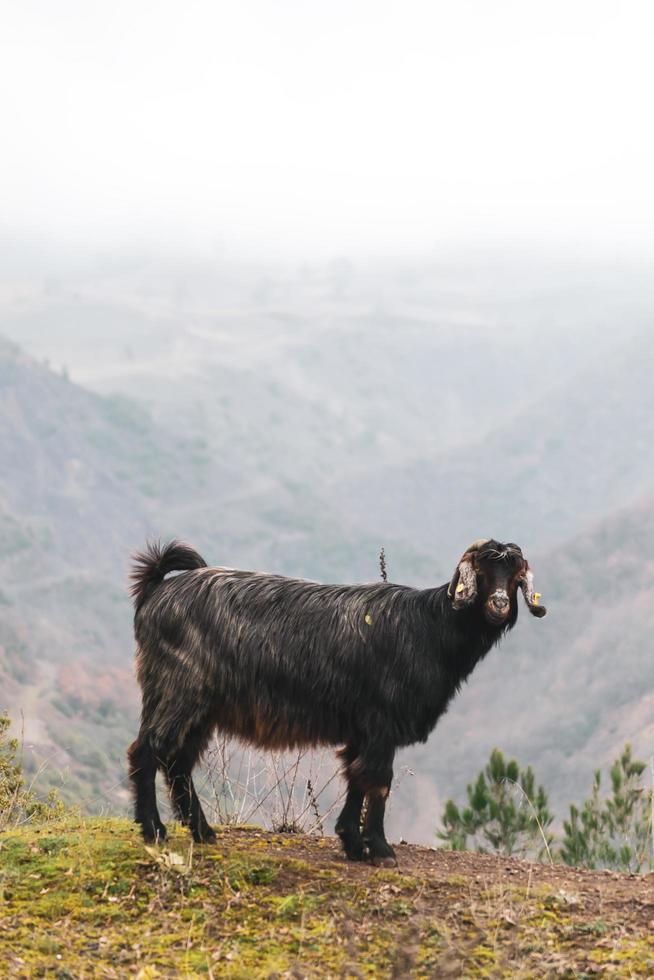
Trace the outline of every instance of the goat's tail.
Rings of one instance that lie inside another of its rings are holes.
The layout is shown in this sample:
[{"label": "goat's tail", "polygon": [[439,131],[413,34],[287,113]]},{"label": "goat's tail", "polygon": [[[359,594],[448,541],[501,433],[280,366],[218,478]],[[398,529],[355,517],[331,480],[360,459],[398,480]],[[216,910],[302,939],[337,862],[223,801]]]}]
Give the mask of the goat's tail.
[{"label": "goat's tail", "polygon": [[197,551],[182,543],[174,540],[164,546],[159,542],[148,542],[144,551],[134,553],[133,564],[130,576],[131,584],[130,591],[137,611],[151,590],[162,582],[166,574],[175,571],[187,571],[206,567],[206,563]]}]

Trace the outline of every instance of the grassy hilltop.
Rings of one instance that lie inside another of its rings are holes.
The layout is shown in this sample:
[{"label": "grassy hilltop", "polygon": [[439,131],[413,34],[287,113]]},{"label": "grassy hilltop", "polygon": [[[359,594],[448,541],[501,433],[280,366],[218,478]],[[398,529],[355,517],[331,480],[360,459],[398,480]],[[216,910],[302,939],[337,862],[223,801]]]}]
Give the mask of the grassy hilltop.
[{"label": "grassy hilltop", "polygon": [[164,848],[145,848],[134,825],[122,820],[67,818],[62,822],[7,831],[0,836],[0,960],[2,976],[70,978],[261,977],[529,977],[652,976],[654,972],[654,878],[586,872],[470,853],[466,854],[399,845],[399,870],[382,872],[343,860],[335,839],[272,834],[253,827],[218,828],[218,847],[192,848],[186,832],[175,828]]}]

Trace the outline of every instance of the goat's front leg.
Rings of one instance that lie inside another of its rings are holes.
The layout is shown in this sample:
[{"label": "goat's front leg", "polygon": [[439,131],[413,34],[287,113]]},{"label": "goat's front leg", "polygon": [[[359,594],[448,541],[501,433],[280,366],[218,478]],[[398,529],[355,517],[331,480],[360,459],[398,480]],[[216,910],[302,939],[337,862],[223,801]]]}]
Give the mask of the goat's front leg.
[{"label": "goat's front leg", "polygon": [[347,857],[351,860],[363,860],[365,856],[364,843],[360,828],[361,814],[364,798],[364,791],[351,785],[348,790],[345,804],[336,822],[335,830],[341,840]]},{"label": "goat's front leg", "polygon": [[390,789],[390,779],[388,784],[369,791],[367,795],[367,808],[364,826],[363,837],[373,864],[379,867],[397,867],[396,853],[385,838],[384,821],[386,802]]},{"label": "goat's front leg", "polygon": [[381,867],[395,867],[397,863],[395,852],[386,839],[384,827],[385,810],[393,776],[394,749],[385,750],[377,746],[368,757],[364,756],[361,762],[360,780],[366,791],[367,806],[363,830],[363,839],[373,865]]},{"label": "goat's front leg", "polygon": [[340,838],[347,857],[351,860],[364,860],[365,852],[361,829],[361,814],[365,795],[363,790],[358,786],[349,769],[358,757],[358,748],[352,744],[348,744],[339,752],[344,764],[344,773],[347,780],[348,788],[345,804],[336,822],[335,831]]}]

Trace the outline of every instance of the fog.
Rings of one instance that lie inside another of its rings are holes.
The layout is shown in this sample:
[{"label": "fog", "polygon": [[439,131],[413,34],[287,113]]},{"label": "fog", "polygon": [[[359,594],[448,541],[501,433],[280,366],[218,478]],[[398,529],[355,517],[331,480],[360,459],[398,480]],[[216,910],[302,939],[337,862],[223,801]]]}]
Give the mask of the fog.
[{"label": "fog", "polygon": [[652,74],[650,51],[654,12],[649,2],[483,2],[288,2],[95,2],[28,2],[4,6],[0,59],[3,148],[0,161],[3,237],[89,249],[139,245],[217,250],[298,259],[336,254],[411,253],[449,243],[543,243],[584,254],[649,251],[654,214],[654,134],[649,123]]}]

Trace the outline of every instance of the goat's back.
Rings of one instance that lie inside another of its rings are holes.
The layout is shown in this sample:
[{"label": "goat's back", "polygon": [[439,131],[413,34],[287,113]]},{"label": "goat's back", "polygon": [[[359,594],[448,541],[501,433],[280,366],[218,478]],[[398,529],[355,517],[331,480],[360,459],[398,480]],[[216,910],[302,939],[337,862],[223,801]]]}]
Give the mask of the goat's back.
[{"label": "goat's back", "polygon": [[262,573],[204,567],[165,579],[138,608],[135,618],[138,674],[146,702],[153,707],[180,698],[215,717],[217,726],[258,744],[272,746],[342,742],[357,725],[379,724],[381,717],[392,727],[394,716],[406,721],[425,694],[425,685],[433,684],[428,659],[422,655],[435,641],[433,620],[424,593],[408,587],[384,583],[351,586],[323,584]]}]

